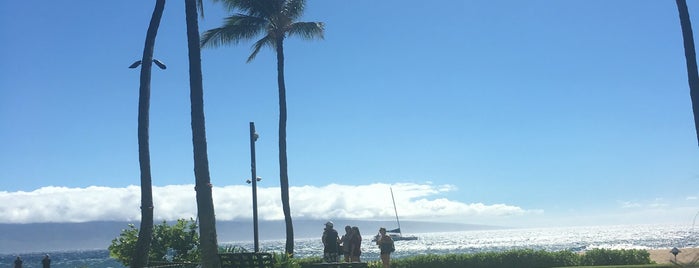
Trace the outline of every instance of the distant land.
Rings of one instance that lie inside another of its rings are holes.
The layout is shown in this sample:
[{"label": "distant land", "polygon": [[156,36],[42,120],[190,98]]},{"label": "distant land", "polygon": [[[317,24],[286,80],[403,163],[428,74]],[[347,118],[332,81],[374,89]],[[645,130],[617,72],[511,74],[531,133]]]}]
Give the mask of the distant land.
[{"label": "distant land", "polygon": [[[119,236],[122,230],[128,228],[128,224],[133,224],[138,228],[140,222],[86,222],[84,223],[41,223],[19,224],[0,224],[0,254],[37,253],[48,252],[82,250],[107,249],[113,239]],[[454,223],[446,223],[415,221],[401,221],[401,227],[403,235],[434,232],[446,232],[495,229],[504,229],[503,227]],[[232,243],[238,241],[253,241],[253,226],[252,221],[223,221],[217,223],[218,244]],[[376,234],[379,227],[397,228],[396,221],[335,220],[334,224],[339,233],[343,233],[344,225],[358,226],[363,236],[372,236]],[[320,239],[326,220],[294,220],[294,234],[296,239],[313,238]],[[259,226],[259,240],[272,240],[285,239],[285,228],[284,221],[260,221]]]}]

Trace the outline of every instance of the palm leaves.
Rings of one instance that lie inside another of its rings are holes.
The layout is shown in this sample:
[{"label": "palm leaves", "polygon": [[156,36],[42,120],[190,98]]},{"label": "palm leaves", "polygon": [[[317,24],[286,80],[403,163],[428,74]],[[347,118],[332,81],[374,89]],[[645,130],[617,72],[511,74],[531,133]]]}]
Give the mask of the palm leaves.
[{"label": "palm leaves", "polygon": [[246,61],[251,62],[263,46],[267,46],[275,50],[277,42],[291,36],[298,36],[305,39],[323,38],[324,26],[323,22],[293,22],[302,15],[305,5],[305,0],[217,0],[223,2],[224,6],[230,10],[236,10],[240,12],[225,18],[222,26],[206,31],[202,36],[201,41],[202,47],[218,47],[222,45],[237,44],[243,40],[249,40],[264,33],[263,37],[255,42],[253,46],[253,51]]},{"label": "palm leaves", "polygon": [[207,31],[202,35],[201,42],[202,47],[218,47],[222,45],[237,44],[243,40],[249,40],[261,35],[263,36],[252,45],[252,52],[246,62],[252,61],[263,47],[271,47],[277,54],[277,77],[279,93],[279,156],[281,195],[283,211],[285,216],[286,230],[286,254],[293,254],[293,226],[290,213],[286,145],[286,89],[284,79],[284,58],[283,45],[285,37],[296,36],[306,39],[323,38],[324,26],[323,22],[295,22],[302,15],[305,8],[305,0],[213,0],[221,2],[232,12],[238,12],[225,19],[222,26]]},{"label": "palm leaves", "polygon": [[686,263],[675,261],[677,260],[671,260],[671,263],[679,267],[686,268],[694,268],[699,267],[699,255],[697,255],[690,261]]}]

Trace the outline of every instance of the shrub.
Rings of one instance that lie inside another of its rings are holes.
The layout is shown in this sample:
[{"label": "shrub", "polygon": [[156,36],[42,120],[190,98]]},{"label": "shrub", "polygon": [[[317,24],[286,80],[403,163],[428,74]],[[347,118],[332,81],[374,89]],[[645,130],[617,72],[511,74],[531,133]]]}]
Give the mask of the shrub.
[{"label": "shrub", "polygon": [[646,250],[637,250],[633,249],[629,250],[594,249],[586,252],[582,257],[581,264],[590,266],[594,265],[598,266],[601,265],[626,265],[651,264],[650,255]]},{"label": "shrub", "polygon": [[510,267],[547,267],[562,266],[570,264],[577,264],[577,255],[571,252],[550,252],[525,249],[526,250],[514,250],[502,252],[488,252],[469,254],[425,255],[392,260],[393,267],[409,267],[413,268],[430,267],[458,268],[465,267],[493,268]]},{"label": "shrub", "polygon": [[[614,265],[637,264],[650,264],[649,252],[642,250],[590,250],[588,254],[582,255],[569,251],[550,252],[542,250],[521,249],[523,250],[513,250],[501,252],[486,252],[470,254],[452,254],[434,255],[434,254],[395,259],[391,260],[391,267],[400,268],[430,268],[434,267],[447,268],[464,268],[468,267],[489,268],[535,268],[558,267],[585,265]],[[375,266],[371,263],[368,267],[380,267],[380,262]]]},{"label": "shrub", "polygon": [[[188,220],[180,219],[173,225],[169,226],[164,220],[161,224],[153,226],[153,238],[150,246],[149,255],[149,262],[166,263],[181,263],[198,262],[199,258],[198,243],[199,245],[199,237],[197,231],[197,225],[193,219]],[[129,224],[127,229],[122,230],[120,236],[112,240],[111,244],[108,248],[110,257],[114,258],[129,268],[134,253],[139,231],[133,224]]]}]

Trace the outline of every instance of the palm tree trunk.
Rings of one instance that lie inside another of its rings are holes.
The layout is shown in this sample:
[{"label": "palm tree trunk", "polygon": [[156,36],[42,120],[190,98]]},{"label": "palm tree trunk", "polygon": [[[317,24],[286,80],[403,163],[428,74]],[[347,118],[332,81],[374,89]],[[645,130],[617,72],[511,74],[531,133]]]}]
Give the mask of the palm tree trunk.
[{"label": "palm tree trunk", "polygon": [[141,193],[141,221],[139,230],[139,234],[135,250],[131,263],[131,267],[139,268],[148,266],[148,258],[153,230],[153,202],[149,144],[149,116],[150,94],[151,75],[155,42],[165,5],[165,0],[157,0],[147,32],[141,65],[139,99],[138,122],[138,134],[139,154]]},{"label": "palm tree trunk", "polygon": [[194,161],[195,185],[200,232],[200,246],[202,262],[202,267],[207,268],[216,268],[220,267],[220,261],[218,255],[218,250],[214,208],[213,203],[208,162],[203,101],[203,87],[201,63],[201,55],[196,0],[185,0],[186,19],[189,57],[190,90],[191,110],[191,121]]},{"label": "palm tree trunk", "polygon": [[279,153],[280,175],[280,180],[281,196],[283,211],[285,217],[286,231],[286,244],[285,249],[286,253],[293,256],[294,246],[294,241],[293,224],[291,216],[289,200],[289,184],[287,163],[286,134],[287,116],[286,93],[284,77],[284,63],[283,38],[279,37],[276,42],[278,79],[279,99]]},{"label": "palm tree trunk", "polygon": [[686,0],[676,0],[681,25],[684,44],[685,56],[688,76],[688,80],[695,124],[695,130],[697,137],[698,145],[699,143],[699,73],[697,69],[697,65],[693,33]]}]

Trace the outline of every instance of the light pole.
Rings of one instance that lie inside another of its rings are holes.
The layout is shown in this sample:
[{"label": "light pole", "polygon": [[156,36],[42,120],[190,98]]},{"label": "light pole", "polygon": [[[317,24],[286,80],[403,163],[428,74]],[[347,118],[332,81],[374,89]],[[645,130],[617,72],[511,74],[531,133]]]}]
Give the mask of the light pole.
[{"label": "light pole", "polygon": [[254,122],[250,122],[250,136],[251,158],[251,167],[252,179],[247,181],[248,183],[252,183],[253,220],[254,242],[254,251],[255,253],[259,252],[259,243],[258,228],[257,205],[257,181],[262,180],[256,176],[256,171],[255,148],[255,143],[258,137],[258,135],[255,130]]}]

